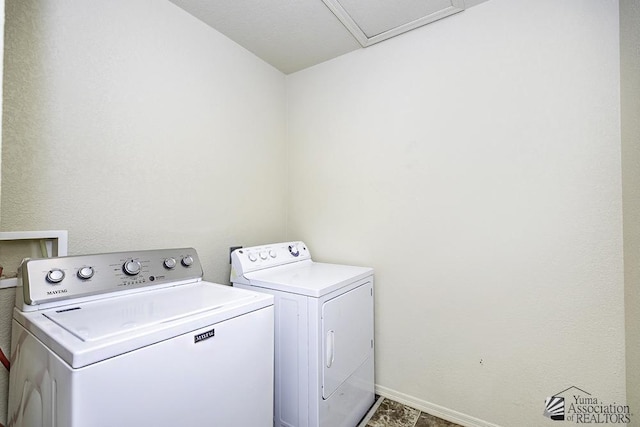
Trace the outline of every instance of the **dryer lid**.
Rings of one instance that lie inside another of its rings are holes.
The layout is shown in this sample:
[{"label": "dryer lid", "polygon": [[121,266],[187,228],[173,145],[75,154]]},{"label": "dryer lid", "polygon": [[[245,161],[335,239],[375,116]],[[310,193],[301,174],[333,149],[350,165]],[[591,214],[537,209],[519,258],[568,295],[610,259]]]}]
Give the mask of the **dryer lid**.
[{"label": "dryer lid", "polygon": [[261,270],[245,274],[245,278],[249,280],[251,285],[269,289],[315,297],[320,297],[332,292],[373,274],[373,268],[334,264],[320,263],[309,260],[299,262]]},{"label": "dryer lid", "polygon": [[238,293],[232,288],[227,289],[223,286],[180,286],[179,292],[171,288],[103,300],[47,311],[42,314],[81,340],[87,342],[91,342],[106,339],[117,335],[135,331],[198,314],[217,310],[231,303],[237,303],[243,299],[252,299],[251,295],[239,297]]}]

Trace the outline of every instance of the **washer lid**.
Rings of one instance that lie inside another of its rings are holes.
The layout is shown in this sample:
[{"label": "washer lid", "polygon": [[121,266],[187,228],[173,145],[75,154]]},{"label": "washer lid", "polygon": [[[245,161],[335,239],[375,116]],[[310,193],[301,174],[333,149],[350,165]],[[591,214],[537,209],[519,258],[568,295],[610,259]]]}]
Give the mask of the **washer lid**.
[{"label": "washer lid", "polygon": [[179,292],[172,288],[157,291],[134,295],[128,297],[103,300],[44,312],[43,315],[81,340],[87,342],[101,340],[118,335],[191,316],[201,313],[217,310],[232,302],[237,303],[244,299],[252,299],[252,295],[240,296],[229,288],[205,286],[191,287],[180,287]]},{"label": "washer lid", "polygon": [[251,285],[269,289],[315,297],[320,297],[373,274],[373,268],[323,263],[319,263],[309,260],[299,262],[261,270],[245,274],[245,278],[249,280]]},{"label": "washer lid", "polygon": [[91,301],[43,311],[22,312],[14,309],[14,320],[23,328],[35,335],[43,344],[73,368],[79,368],[189,333],[196,330],[230,320],[258,310],[272,308],[274,299],[272,295],[207,282],[197,281],[165,288],[116,296],[98,301]]}]

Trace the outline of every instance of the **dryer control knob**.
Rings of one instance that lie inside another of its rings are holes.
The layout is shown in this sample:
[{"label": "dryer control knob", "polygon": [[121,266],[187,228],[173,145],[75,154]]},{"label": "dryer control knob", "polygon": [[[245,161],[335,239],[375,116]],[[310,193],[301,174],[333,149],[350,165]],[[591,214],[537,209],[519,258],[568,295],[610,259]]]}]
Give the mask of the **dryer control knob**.
[{"label": "dryer control knob", "polygon": [[164,267],[168,269],[171,269],[175,268],[176,264],[177,264],[175,258],[171,257],[170,258],[166,258],[163,262]]},{"label": "dryer control knob", "polygon": [[53,284],[57,284],[61,282],[65,277],[65,272],[59,269],[52,269],[46,274],[46,279],[49,283]]},{"label": "dryer control knob", "polygon": [[297,257],[299,256],[299,250],[297,246],[298,245],[290,245],[288,248],[292,256]]},{"label": "dryer control knob", "polygon": [[140,273],[141,269],[141,264],[139,261],[132,259],[128,259],[123,265],[123,270],[127,275],[134,276]]},{"label": "dryer control knob", "polygon": [[266,260],[268,257],[268,256],[267,252],[262,251],[259,255],[262,260]]},{"label": "dryer control knob", "polygon": [[272,258],[276,258],[277,254],[278,253],[274,250],[270,250],[269,253],[270,257]]},{"label": "dryer control knob", "polygon": [[188,255],[184,257],[183,257],[181,261],[182,265],[185,267],[189,267],[193,264],[194,260],[192,256]]},{"label": "dryer control knob", "polygon": [[252,262],[253,262],[257,261],[257,257],[254,253],[250,253],[248,256],[248,259]]},{"label": "dryer control knob", "polygon": [[78,278],[86,280],[91,278],[94,274],[94,270],[92,267],[88,266],[82,268],[78,270],[77,274]]}]

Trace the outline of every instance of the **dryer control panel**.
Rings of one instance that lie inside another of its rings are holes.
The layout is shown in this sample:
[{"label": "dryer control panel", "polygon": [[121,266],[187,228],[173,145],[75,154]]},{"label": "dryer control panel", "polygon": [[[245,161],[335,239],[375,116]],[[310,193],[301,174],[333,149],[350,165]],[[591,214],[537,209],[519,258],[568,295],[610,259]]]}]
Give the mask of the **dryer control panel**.
[{"label": "dryer control panel", "polygon": [[203,278],[203,271],[196,250],[192,248],[169,249],[112,253],[23,260],[18,272],[18,289],[16,299],[16,306],[24,311],[36,309],[38,305],[45,304],[50,308],[54,302],[111,293],[126,290]]},{"label": "dryer control panel", "polygon": [[231,255],[232,266],[231,271],[231,281],[233,282],[236,277],[242,276],[249,272],[277,266],[311,259],[310,253],[306,245],[300,241],[288,242],[243,248],[234,250]]}]

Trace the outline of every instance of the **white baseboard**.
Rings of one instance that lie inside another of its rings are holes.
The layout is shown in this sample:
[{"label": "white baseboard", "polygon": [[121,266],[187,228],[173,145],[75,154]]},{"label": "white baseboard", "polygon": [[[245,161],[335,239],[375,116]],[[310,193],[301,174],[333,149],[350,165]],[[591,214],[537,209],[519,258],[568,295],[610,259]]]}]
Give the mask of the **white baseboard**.
[{"label": "white baseboard", "polygon": [[467,415],[417,398],[377,384],[375,388],[376,393],[382,396],[419,410],[451,422],[467,427],[501,427],[497,425],[468,415]]}]

